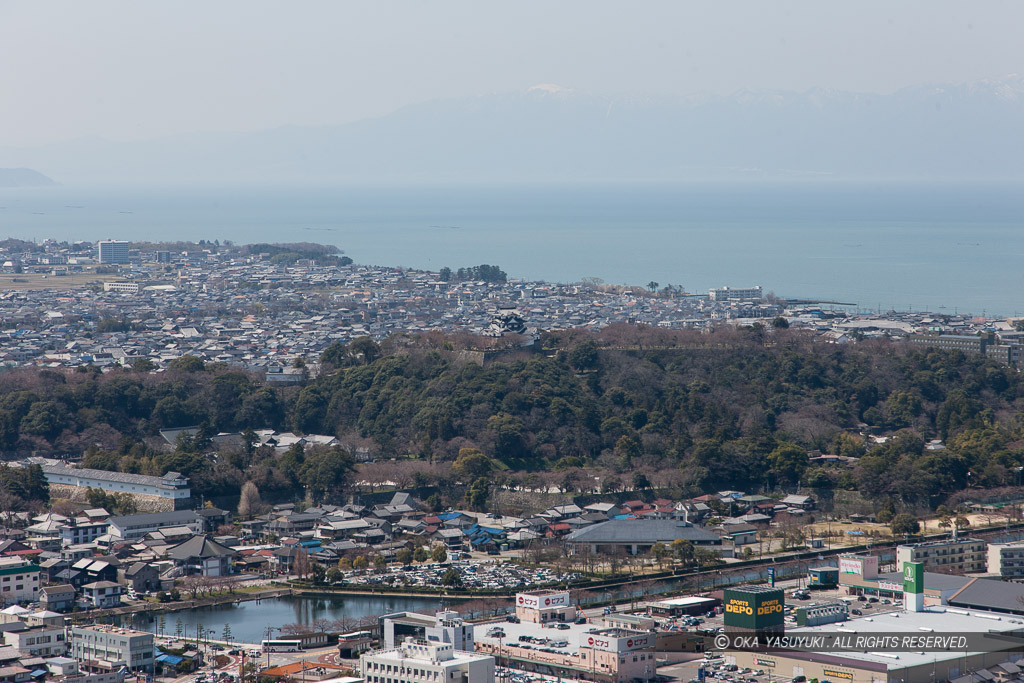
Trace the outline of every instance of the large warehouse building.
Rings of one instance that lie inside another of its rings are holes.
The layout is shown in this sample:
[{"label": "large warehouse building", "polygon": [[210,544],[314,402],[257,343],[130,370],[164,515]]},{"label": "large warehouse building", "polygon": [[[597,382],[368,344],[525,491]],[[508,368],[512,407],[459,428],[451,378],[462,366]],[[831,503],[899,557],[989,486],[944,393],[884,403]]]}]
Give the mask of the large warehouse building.
[{"label": "large warehouse building", "polygon": [[[834,647],[809,647],[805,650],[776,648],[762,639],[761,644],[723,652],[727,664],[764,670],[781,679],[828,681],[832,683],[931,683],[954,680],[976,671],[1020,659],[1024,620],[1012,615],[926,603],[924,563],[905,562],[899,576],[902,580],[903,610],[875,614],[847,621],[786,629],[786,638],[824,636],[845,639],[845,645]],[[775,618],[776,596],[742,587],[725,594],[726,630],[738,634],[753,632],[763,636],[778,636]],[[871,559],[858,558],[856,573],[853,561],[839,563],[855,576],[854,583],[862,589],[865,582],[878,582]],[[962,643],[950,645],[952,636],[966,638]],[[943,597],[940,592],[931,599],[936,601]],[[908,637],[913,637],[910,648],[906,645]],[[886,583],[895,579],[886,576]],[[887,584],[882,590],[892,590]]]}]

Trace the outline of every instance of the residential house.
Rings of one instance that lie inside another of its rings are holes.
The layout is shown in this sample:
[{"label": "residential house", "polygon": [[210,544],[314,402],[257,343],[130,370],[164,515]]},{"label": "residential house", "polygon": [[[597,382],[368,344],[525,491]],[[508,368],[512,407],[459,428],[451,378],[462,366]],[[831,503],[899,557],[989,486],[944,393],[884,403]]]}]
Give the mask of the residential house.
[{"label": "residential house", "polygon": [[72,569],[82,572],[86,582],[105,581],[117,581],[117,570],[120,563],[116,558],[110,557],[104,557],[102,558],[86,558],[79,560],[72,565]]},{"label": "residential house", "polygon": [[203,519],[204,529],[205,533],[213,533],[217,531],[220,526],[232,524],[232,512],[216,508],[204,508],[197,511],[197,514]]},{"label": "residential house", "polygon": [[723,525],[716,529],[723,541],[728,541],[737,546],[751,544],[757,542],[757,537],[758,527],[750,524],[733,524],[731,525]]},{"label": "residential house", "polygon": [[233,559],[236,554],[235,550],[222,545],[205,535],[199,535],[188,540],[167,550],[167,557],[174,561],[175,565],[181,568],[183,573],[188,575],[197,574],[209,577],[219,577],[233,574]]},{"label": "residential house", "polygon": [[593,504],[586,505],[584,509],[592,513],[596,513],[603,516],[603,522],[622,513],[621,510],[617,505],[610,503],[591,503]]},{"label": "residential house", "polygon": [[305,532],[310,532],[312,533],[323,515],[312,513],[296,513],[292,512],[287,514],[276,515],[268,525],[267,530],[279,536],[295,536]]},{"label": "residential house", "polygon": [[43,577],[44,581],[48,583],[54,583],[58,582],[57,575],[61,572],[70,568],[71,564],[67,559],[60,557],[52,557],[42,561],[38,565]]},{"label": "residential house", "polygon": [[296,546],[283,546],[273,550],[269,560],[269,563],[272,569],[281,574],[286,574],[290,573],[297,557],[305,553],[305,550]]},{"label": "residential house", "polygon": [[332,516],[321,519],[315,529],[315,537],[320,539],[329,540],[346,539],[351,537],[355,534],[371,528],[371,524],[366,519],[354,518],[337,518]]},{"label": "residential house", "polygon": [[118,569],[118,580],[136,593],[144,593],[161,590],[161,586],[159,569],[153,564],[148,562],[135,562],[126,568]]},{"label": "residential house", "polygon": [[816,502],[810,495],[788,495],[780,501],[783,505],[804,510],[811,510],[815,508]]},{"label": "residential house", "polygon": [[95,581],[82,586],[82,599],[93,608],[99,609],[116,607],[121,604],[121,585],[111,581]]},{"label": "residential house", "polygon": [[466,537],[462,529],[454,528],[442,528],[433,534],[433,539],[441,543],[450,551],[461,551],[465,549],[466,543]]},{"label": "residential house", "polygon": [[74,587],[69,584],[58,584],[56,585],[46,586],[40,589],[40,594],[39,601],[42,608],[49,611],[60,612],[70,611],[74,606],[76,592]]}]

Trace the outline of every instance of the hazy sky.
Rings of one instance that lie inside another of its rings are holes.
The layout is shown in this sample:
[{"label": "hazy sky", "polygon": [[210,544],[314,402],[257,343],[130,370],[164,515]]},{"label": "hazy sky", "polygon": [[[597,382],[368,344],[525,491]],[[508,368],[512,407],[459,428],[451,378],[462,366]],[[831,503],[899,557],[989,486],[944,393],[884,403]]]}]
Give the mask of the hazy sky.
[{"label": "hazy sky", "polygon": [[116,139],[139,139],[184,132],[249,130],[287,125],[334,124],[384,114],[409,103],[443,97],[480,95],[551,83],[591,92],[653,94],[729,93],[742,88],[803,89],[818,86],[885,93],[920,82],[959,82],[1024,72],[1024,43],[1018,35],[1024,22],[1024,2],[849,0],[845,2],[760,0],[741,2],[664,0],[604,2],[600,0],[485,2],[480,0],[391,2],[217,0],[0,2],[0,145],[30,145],[93,135]]}]

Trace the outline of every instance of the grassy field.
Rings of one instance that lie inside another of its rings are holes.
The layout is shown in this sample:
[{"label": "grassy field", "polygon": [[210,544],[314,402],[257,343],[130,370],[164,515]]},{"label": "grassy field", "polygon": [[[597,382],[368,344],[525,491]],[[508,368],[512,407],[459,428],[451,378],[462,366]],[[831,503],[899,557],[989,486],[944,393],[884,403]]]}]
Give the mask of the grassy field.
[{"label": "grassy field", "polygon": [[[860,545],[872,540],[890,540],[892,536],[889,526],[875,523],[856,523],[832,521],[831,523],[825,522],[817,522],[804,526],[805,534],[808,538],[815,537],[827,538],[829,531],[833,534],[831,545]],[[847,533],[848,532],[862,532],[858,535]]]},{"label": "grassy field", "polygon": [[123,279],[123,277],[113,274],[106,274],[98,275],[89,271],[81,273],[70,273],[64,276],[56,276],[37,273],[7,274],[0,274],[0,291],[25,291],[51,289],[71,289],[82,288],[89,284],[98,283]]}]

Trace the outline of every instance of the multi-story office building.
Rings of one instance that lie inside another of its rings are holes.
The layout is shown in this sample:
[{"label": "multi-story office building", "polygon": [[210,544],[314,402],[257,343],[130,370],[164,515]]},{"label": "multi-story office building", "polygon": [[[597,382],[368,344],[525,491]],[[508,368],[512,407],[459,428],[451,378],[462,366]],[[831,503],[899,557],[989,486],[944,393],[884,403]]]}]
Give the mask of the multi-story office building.
[{"label": "multi-story office building", "polygon": [[130,246],[129,242],[125,241],[111,240],[98,241],[98,259],[101,264],[128,264],[130,260],[129,256]]},{"label": "multi-story office building", "polygon": [[408,612],[397,613],[381,616],[381,622],[384,647],[392,649],[399,647],[407,637],[451,644],[457,650],[474,651],[473,625],[465,623],[457,612],[443,611],[432,616]]},{"label": "multi-story office building", "polygon": [[154,634],[123,628],[103,625],[77,626],[71,628],[71,656],[80,662],[83,670],[102,672],[119,669],[122,665],[133,671],[152,672],[154,663]]},{"label": "multi-story office building", "polygon": [[972,538],[952,538],[950,539],[898,546],[896,554],[897,566],[903,566],[907,562],[923,562],[926,571],[942,573],[970,573],[986,571],[987,559],[987,542]]},{"label": "multi-story office building", "polygon": [[492,656],[454,650],[453,645],[408,637],[398,648],[381,650],[365,654],[360,657],[360,669],[366,683],[435,683],[442,681],[449,683],[493,683],[495,679],[495,660]]},{"label": "multi-story office building", "polygon": [[22,558],[0,558],[0,603],[7,604],[26,601],[34,601],[38,599],[40,584],[40,571],[38,566]]}]

